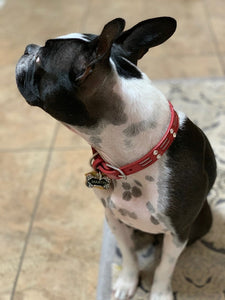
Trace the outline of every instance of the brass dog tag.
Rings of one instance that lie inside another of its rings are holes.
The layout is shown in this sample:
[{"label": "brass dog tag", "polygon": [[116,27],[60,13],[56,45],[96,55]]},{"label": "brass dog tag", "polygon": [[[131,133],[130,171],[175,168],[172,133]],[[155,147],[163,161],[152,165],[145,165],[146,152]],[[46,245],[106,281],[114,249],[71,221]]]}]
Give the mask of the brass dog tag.
[{"label": "brass dog tag", "polygon": [[111,179],[99,172],[93,171],[86,174],[85,173],[86,179],[86,183],[87,187],[92,188],[106,189],[106,190],[110,188]]}]

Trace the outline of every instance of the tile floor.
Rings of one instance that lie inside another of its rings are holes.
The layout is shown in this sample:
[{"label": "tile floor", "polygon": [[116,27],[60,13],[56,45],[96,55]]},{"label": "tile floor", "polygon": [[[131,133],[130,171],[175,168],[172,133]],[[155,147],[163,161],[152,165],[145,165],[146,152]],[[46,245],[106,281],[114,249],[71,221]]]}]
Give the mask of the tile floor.
[{"label": "tile floor", "polygon": [[117,0],[0,0],[0,7],[0,140],[0,296],[0,300],[53,300],[95,299],[102,230],[103,210],[92,192],[83,185],[83,174],[89,169],[88,160],[90,153],[89,147],[81,140],[37,108],[31,108],[25,103],[17,90],[14,77],[15,64],[22,53],[26,44],[33,42],[42,44],[46,39],[72,32],[89,32],[98,33],[107,21],[118,16],[125,17],[128,27],[143,19],[163,15],[174,16],[178,22],[177,32],[166,44],[155,48],[141,61],[140,66],[153,79],[159,79],[201,77],[220,77],[225,75],[225,0],[141,0],[137,1]]}]

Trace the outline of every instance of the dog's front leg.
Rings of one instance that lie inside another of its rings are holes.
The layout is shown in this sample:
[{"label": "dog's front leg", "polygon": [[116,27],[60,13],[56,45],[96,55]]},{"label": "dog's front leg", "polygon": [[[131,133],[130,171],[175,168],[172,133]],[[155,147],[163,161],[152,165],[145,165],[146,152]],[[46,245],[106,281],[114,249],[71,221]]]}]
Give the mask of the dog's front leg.
[{"label": "dog's front leg", "polygon": [[150,300],[173,300],[173,296],[171,284],[172,275],[177,261],[187,242],[180,242],[177,236],[170,233],[164,235],[161,260],[155,271],[153,282],[151,290]]},{"label": "dog's front leg", "polygon": [[113,291],[115,299],[119,300],[123,300],[131,298],[135,292],[138,282],[139,270],[138,266],[138,262],[134,247],[134,243],[132,237],[133,229],[127,226],[123,223],[114,217],[112,213],[109,208],[106,208],[106,215],[107,221],[112,231],[116,238],[119,247],[122,254],[123,261],[122,266],[122,270],[116,282],[113,287]]}]

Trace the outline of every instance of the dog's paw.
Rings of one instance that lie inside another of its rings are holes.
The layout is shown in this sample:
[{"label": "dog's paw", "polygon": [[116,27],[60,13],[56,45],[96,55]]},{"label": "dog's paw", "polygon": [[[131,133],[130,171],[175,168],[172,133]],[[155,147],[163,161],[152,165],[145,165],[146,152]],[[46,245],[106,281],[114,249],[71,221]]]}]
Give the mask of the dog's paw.
[{"label": "dog's paw", "polygon": [[124,300],[131,299],[135,292],[137,287],[138,281],[138,272],[127,273],[122,271],[114,285],[113,288],[114,299],[117,300]]},{"label": "dog's paw", "polygon": [[172,292],[168,291],[162,292],[163,291],[159,292],[151,292],[150,296],[150,300],[172,300],[174,299],[173,296]]}]

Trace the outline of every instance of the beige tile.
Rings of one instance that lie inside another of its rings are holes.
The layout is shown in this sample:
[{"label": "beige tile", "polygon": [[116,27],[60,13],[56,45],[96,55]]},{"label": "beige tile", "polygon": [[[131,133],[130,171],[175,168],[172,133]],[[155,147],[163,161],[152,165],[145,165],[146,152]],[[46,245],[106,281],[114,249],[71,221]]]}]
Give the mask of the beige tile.
[{"label": "beige tile", "polygon": [[[11,296],[11,294],[9,293],[0,293],[0,299],[3,300],[9,300]],[[18,298],[18,300],[19,300],[19,299]]]},{"label": "beige tile", "polygon": [[[39,109],[27,105],[16,89],[14,70],[16,62],[23,52],[25,45],[32,42],[43,44],[46,39],[71,32],[100,32],[104,24],[115,17],[124,17],[127,22],[127,28],[146,18],[168,15],[177,18],[178,26],[176,33],[167,43],[151,50],[140,63],[142,69],[153,79],[191,77],[223,76],[222,66],[216,55],[216,50],[208,24],[209,20],[218,42],[225,66],[224,25],[224,0],[160,0],[143,0],[131,2],[127,0],[89,0],[45,1],[25,0],[19,1],[7,0],[6,5],[0,11],[0,38],[1,42],[0,53],[0,106],[0,165],[1,169],[0,180],[0,239],[1,243],[0,254],[0,300],[9,299],[25,237],[47,154],[46,152],[12,153],[3,153],[2,150],[45,148],[49,146],[56,124],[52,118]],[[102,229],[103,209],[91,190],[85,188],[83,174],[89,170],[88,160],[91,154],[89,147],[84,141],[60,125],[55,144],[57,150],[53,154],[40,205],[20,276],[15,297],[16,300],[58,300],[73,299],[86,300],[95,298]],[[60,151],[65,147],[72,147],[77,151]]]},{"label": "beige tile", "polygon": [[225,34],[225,17],[224,19],[225,13],[224,16],[214,17],[211,18],[211,22],[213,31],[216,38],[217,43],[219,51],[219,52],[224,54],[225,52],[225,42],[224,38]]},{"label": "beige tile", "polygon": [[221,17],[224,18],[225,10],[225,4],[224,0],[206,0],[204,1],[206,9],[206,10],[210,17],[213,16]]},{"label": "beige tile", "polygon": [[15,81],[14,66],[10,65],[0,68],[0,87],[1,91],[0,98],[0,103],[1,107],[0,114],[0,120],[1,124],[0,129],[0,149],[30,148],[36,147],[43,148],[48,147],[55,127],[56,121],[53,119],[39,108],[29,106],[17,90]]},{"label": "beige tile", "polygon": [[91,0],[86,22],[85,27],[85,32],[95,33],[99,34],[106,23],[114,18],[121,17],[125,19],[127,23],[127,27],[135,25],[137,22],[142,20],[143,1],[133,1],[131,6],[130,1],[121,1],[123,0],[115,1],[111,0],[106,2],[103,0]]},{"label": "beige tile", "polygon": [[39,187],[46,158],[46,153],[0,153],[0,164],[1,168],[0,179],[0,232],[0,239],[1,243],[0,252],[0,295],[10,293],[12,288],[13,282],[15,278],[23,245],[33,209],[34,203]]},{"label": "beige tile", "polygon": [[163,56],[161,57],[152,57],[149,53],[149,58],[145,57],[140,63],[140,68],[145,72],[146,72],[151,79],[162,79],[179,78],[202,77],[218,77],[223,76],[223,71],[219,59],[215,56],[208,55],[196,56],[188,56],[174,57],[176,56],[168,57]]},{"label": "beige tile", "polygon": [[71,147],[75,148],[90,149],[90,147],[86,141],[73,132],[69,130],[69,129],[62,125],[60,125],[56,139],[55,143],[55,147],[58,148]]},{"label": "beige tile", "polygon": [[202,0],[172,0],[174,1],[168,0],[160,0],[160,2],[157,0],[145,0],[141,2],[144,4],[143,5],[143,15],[145,18],[163,16],[170,16],[176,18],[182,19],[185,18],[189,18],[189,20],[194,19],[200,19],[204,17],[205,15],[203,3]]},{"label": "beige tile", "polygon": [[103,209],[101,205],[94,195],[93,191],[85,187],[84,182],[84,173],[89,171],[88,161],[89,151],[85,150],[70,151],[54,152],[46,180],[44,192],[42,196],[40,206],[34,224],[33,230],[22,270],[18,284],[17,294],[25,299],[29,299],[29,294],[36,295],[33,299],[46,299],[84,299],[93,299],[95,298],[101,242],[103,214]]},{"label": "beige tile", "polygon": [[[103,4],[104,0],[91,1],[91,6],[86,24],[86,31],[94,30],[96,33],[100,32],[104,24],[113,18],[120,16],[125,18],[127,22],[127,28],[136,24],[137,22],[147,18],[162,16],[166,15],[171,16],[176,18],[178,23],[177,30],[173,38],[162,47],[159,47],[158,54],[165,53],[169,55],[174,54],[197,54],[201,53],[206,54],[211,53],[209,54],[215,53],[215,48],[211,39],[210,32],[208,28],[205,24],[207,20],[202,3],[202,1],[186,1],[174,0],[176,1],[163,0],[159,3],[158,1],[135,1],[131,6],[129,1],[109,1],[106,6]],[[101,23],[96,21],[96,13],[101,21]]]},{"label": "beige tile", "polygon": [[205,26],[206,18],[193,20],[186,18],[181,18],[177,20],[177,28],[173,36],[167,41],[163,44],[153,49],[156,55],[165,55],[169,56],[182,55],[197,55],[216,54],[216,49],[212,39],[210,31],[208,27],[209,26]]},{"label": "beige tile", "polygon": [[[1,22],[0,31],[0,41],[1,39],[0,56],[5,59],[0,60],[0,65],[5,65],[11,63],[16,63],[17,59],[21,56],[25,46],[29,43],[43,44],[47,39],[56,37],[65,33],[80,31],[87,7],[88,2],[80,0],[68,0],[66,3],[60,0],[52,1],[46,1],[42,0],[37,3],[35,0],[26,0],[20,1],[8,0],[6,4],[2,10],[0,10],[0,18]],[[10,22],[9,20],[14,20]]]},{"label": "beige tile", "polygon": [[221,62],[223,70],[223,74],[225,75],[225,54],[224,54],[222,55],[221,56]]}]

